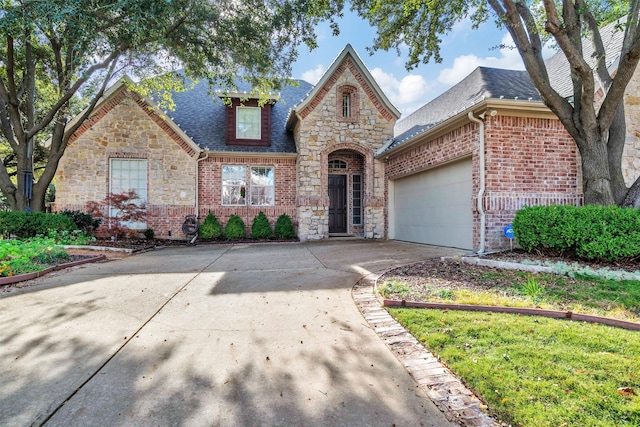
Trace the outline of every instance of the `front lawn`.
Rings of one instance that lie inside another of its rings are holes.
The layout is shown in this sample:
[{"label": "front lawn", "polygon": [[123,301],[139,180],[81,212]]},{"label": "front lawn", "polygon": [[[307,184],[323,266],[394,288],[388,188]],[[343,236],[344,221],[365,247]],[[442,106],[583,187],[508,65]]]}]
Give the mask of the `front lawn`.
[{"label": "front lawn", "polygon": [[[640,333],[602,325],[519,315],[423,309],[388,308],[391,314],[460,378],[487,406],[489,414],[504,423],[517,426],[640,426]],[[385,297],[418,301],[548,308],[593,313],[637,322],[640,315],[640,282],[633,280],[616,280],[580,275],[569,277],[550,274],[535,274],[431,260],[393,270],[383,276],[379,290]]]},{"label": "front lawn", "polygon": [[516,426],[640,426],[640,335],[636,332],[600,325],[515,315],[399,308],[389,310],[412,334],[434,353],[484,401],[490,414],[501,421]]}]

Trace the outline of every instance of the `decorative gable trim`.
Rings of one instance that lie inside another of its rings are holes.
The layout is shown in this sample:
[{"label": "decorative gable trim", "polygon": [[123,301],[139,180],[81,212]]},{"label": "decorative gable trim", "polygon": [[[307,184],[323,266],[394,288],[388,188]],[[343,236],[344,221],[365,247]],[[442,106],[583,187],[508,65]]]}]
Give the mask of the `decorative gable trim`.
[{"label": "decorative gable trim", "polygon": [[[85,120],[69,139],[68,145],[70,145],[103,118],[114,108],[128,98],[134,101],[141,109],[191,157],[196,157],[202,150],[174,123],[167,116],[163,117],[157,113],[157,107],[151,102],[141,96],[137,93],[126,88],[123,82],[119,82],[114,88],[114,90],[107,94],[104,99],[99,102],[91,116]],[[76,119],[82,115],[81,112]]]}]

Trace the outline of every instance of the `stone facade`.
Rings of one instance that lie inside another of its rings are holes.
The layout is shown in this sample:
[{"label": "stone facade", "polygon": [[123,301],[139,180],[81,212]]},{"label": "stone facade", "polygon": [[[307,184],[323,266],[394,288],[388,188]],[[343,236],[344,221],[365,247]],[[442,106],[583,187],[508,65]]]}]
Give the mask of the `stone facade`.
[{"label": "stone facade", "polygon": [[625,98],[626,135],[625,148],[623,153],[622,166],[623,175],[627,186],[631,186],[640,175],[640,120],[637,119],[640,117],[640,69],[637,69],[627,87]]},{"label": "stone facade", "polygon": [[70,142],[60,162],[56,176],[56,196],[55,211],[67,209],[85,211],[86,202],[104,200],[109,192],[111,159],[136,159],[147,160],[147,227],[153,228],[158,237],[182,235],[181,226],[185,216],[194,213],[195,191],[196,151],[174,131],[137,95],[123,89],[102,106],[82,126]]},{"label": "stone facade", "polygon": [[[314,240],[327,238],[329,234],[329,197],[327,192],[329,171],[328,162],[335,152],[347,157],[347,163],[353,166],[362,164],[363,194],[363,225],[352,225],[352,215],[348,215],[349,221],[347,233],[370,238],[385,238],[384,224],[385,194],[384,162],[374,159],[374,153],[393,137],[393,127],[396,119],[377,97],[351,56],[346,56],[322,82],[314,97],[306,107],[297,112],[299,118],[293,131],[298,151],[297,174],[298,185],[296,205],[301,240]],[[348,93],[351,97],[351,120],[341,116],[341,96],[345,93],[344,88],[348,88]],[[351,200],[350,186],[347,200]]]}]

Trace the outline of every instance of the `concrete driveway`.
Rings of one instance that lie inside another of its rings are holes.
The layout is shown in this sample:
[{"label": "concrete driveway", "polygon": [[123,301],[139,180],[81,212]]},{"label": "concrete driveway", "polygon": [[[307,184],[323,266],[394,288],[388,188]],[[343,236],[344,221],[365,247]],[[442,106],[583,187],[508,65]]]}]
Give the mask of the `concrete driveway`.
[{"label": "concrete driveway", "polygon": [[351,297],[351,287],[364,275],[433,256],[452,255],[458,250],[403,243],[360,240],[288,244],[248,244],[168,248],[106,263],[93,264],[40,280],[38,284],[0,294],[0,425],[99,426],[450,426],[359,313]]}]

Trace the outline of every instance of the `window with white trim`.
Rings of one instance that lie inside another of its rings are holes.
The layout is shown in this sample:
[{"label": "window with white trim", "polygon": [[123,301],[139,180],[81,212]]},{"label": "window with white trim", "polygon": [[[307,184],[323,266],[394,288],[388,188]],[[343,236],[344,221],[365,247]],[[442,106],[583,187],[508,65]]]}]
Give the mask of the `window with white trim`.
[{"label": "window with white trim", "polygon": [[[147,159],[136,159],[112,158],[110,161],[110,175],[109,190],[111,194],[120,194],[132,190],[136,193],[137,199],[133,200],[137,205],[146,204],[147,200]],[[146,229],[146,223],[141,221],[136,222],[128,221],[121,224],[132,229]],[[115,217],[119,212],[115,209],[110,207],[110,216]]]},{"label": "window with white trim", "polygon": [[238,106],[236,109],[236,139],[244,139],[261,140],[261,109],[258,107],[252,107]]},{"label": "window with white trim", "polygon": [[222,205],[246,205],[246,170],[245,166],[229,165],[224,165],[222,169]]},{"label": "window with white trim", "polygon": [[250,189],[251,195],[250,202],[252,206],[274,206],[274,167],[251,167],[251,176]]}]

